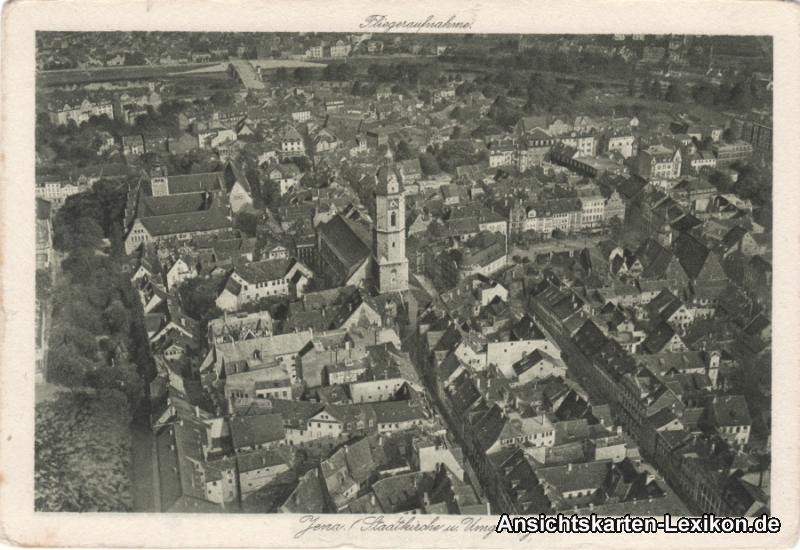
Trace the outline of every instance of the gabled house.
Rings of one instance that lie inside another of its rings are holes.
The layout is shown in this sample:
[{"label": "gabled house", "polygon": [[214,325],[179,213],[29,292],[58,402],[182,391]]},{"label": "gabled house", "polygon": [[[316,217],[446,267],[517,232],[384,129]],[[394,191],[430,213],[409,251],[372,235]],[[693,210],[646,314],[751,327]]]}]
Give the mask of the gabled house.
[{"label": "gabled house", "polygon": [[224,181],[229,203],[233,212],[237,213],[248,207],[252,207],[253,203],[252,190],[248,179],[241,168],[235,162],[228,162],[224,169]]},{"label": "gabled house", "polygon": [[232,213],[252,204],[249,184],[245,176],[231,163],[222,172],[169,176],[164,168],[158,166],[149,175],[145,174],[137,184],[129,187],[125,215],[125,251],[130,255],[144,243],[166,241],[185,241],[199,236],[218,234],[233,227]]},{"label": "gabled house", "polygon": [[242,305],[272,296],[302,295],[307,284],[313,276],[313,272],[306,266],[297,260],[291,259],[276,259],[237,265],[228,277],[225,286],[216,299],[216,305],[226,311],[234,311],[239,309]]},{"label": "gabled house", "polygon": [[323,268],[321,272],[330,286],[351,286],[363,287],[369,274],[369,268],[371,253],[371,241],[369,229],[366,225],[337,214],[330,221],[317,225],[318,251],[320,264]]},{"label": "gabled house", "polygon": [[702,241],[688,233],[681,233],[673,244],[673,249],[677,258],[689,279],[695,287],[710,287],[724,285],[728,279],[722,266],[720,255],[709,249]]},{"label": "gabled house", "polygon": [[270,182],[277,187],[281,196],[285,195],[299,184],[301,174],[299,168],[293,163],[279,163],[271,166],[267,169],[267,176]]},{"label": "gabled house", "polygon": [[546,353],[537,349],[524,357],[512,365],[512,367],[517,378],[517,383],[521,385],[536,380],[547,378],[552,376],[563,377],[566,375],[566,368],[560,360],[555,359]]},{"label": "gabled house", "polygon": [[288,125],[281,130],[278,138],[280,146],[281,152],[285,154],[303,154],[305,150],[304,140],[302,136],[294,126]]},{"label": "gabled house", "polygon": [[644,353],[654,354],[667,351],[672,352],[677,352],[686,351],[687,348],[680,336],[667,322],[662,321],[648,331],[647,335],[641,346]]},{"label": "gabled house", "polygon": [[232,416],[228,422],[234,450],[237,454],[262,449],[270,449],[283,444],[285,436],[282,417],[280,414],[264,414],[260,415],[254,415]]},{"label": "gabled house", "polygon": [[734,445],[741,447],[747,444],[749,440],[752,421],[745,398],[740,395],[728,395],[726,396],[715,396],[709,407],[709,415],[711,424],[718,434]]},{"label": "gabled house", "polygon": [[648,317],[651,323],[666,322],[676,331],[683,333],[694,320],[696,315],[696,311],[685,304],[667,289],[665,289],[646,305],[646,309]]}]

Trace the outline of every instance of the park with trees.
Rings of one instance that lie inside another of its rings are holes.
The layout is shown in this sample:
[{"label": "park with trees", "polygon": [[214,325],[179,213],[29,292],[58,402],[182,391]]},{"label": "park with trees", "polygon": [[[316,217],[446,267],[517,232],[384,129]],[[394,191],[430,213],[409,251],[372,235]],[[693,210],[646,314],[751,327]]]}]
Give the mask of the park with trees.
[{"label": "park with trees", "polygon": [[46,281],[52,308],[52,320],[49,334],[46,373],[47,382],[57,388],[54,398],[40,401],[36,406],[35,458],[36,462],[35,502],[38,511],[128,511],[132,505],[129,476],[131,435],[130,426],[135,414],[145,401],[146,383],[153,375],[154,368],[138,299],[123,270],[121,222],[125,196],[125,184],[100,179],[90,191],[69,197],[53,218],[54,246],[64,257],[56,282]]}]

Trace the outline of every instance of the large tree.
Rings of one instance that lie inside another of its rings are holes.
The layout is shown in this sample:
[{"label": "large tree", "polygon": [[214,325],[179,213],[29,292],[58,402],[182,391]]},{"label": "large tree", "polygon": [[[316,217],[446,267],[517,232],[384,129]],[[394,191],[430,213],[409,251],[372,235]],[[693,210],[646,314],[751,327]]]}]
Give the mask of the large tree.
[{"label": "large tree", "polygon": [[198,277],[187,280],[180,286],[179,291],[181,299],[184,309],[189,316],[198,320],[208,317],[210,312],[216,307],[215,302],[220,290],[220,280],[211,278],[207,279]]},{"label": "large tree", "polygon": [[421,169],[424,175],[434,175],[440,173],[440,168],[437,161],[435,156],[428,152],[427,152],[420,155],[419,160]]},{"label": "large tree", "polygon": [[408,160],[414,158],[414,152],[406,141],[402,140],[397,144],[395,151],[395,160],[399,161]]},{"label": "large tree", "polygon": [[62,392],[53,400],[40,403],[36,405],[34,472],[34,506],[37,511],[52,512],[58,511],[79,512],[126,512],[132,509],[129,472],[131,438],[129,430],[130,412],[127,401],[119,391],[101,391],[97,392]]},{"label": "large tree", "polygon": [[682,83],[675,81],[669,84],[669,86],[665,95],[665,100],[673,103],[677,103],[685,101],[687,93],[685,88]]}]

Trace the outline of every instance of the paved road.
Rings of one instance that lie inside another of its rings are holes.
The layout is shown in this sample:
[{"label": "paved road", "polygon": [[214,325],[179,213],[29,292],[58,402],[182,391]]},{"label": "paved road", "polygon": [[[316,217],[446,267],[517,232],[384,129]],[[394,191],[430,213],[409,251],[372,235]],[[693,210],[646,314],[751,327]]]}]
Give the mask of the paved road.
[{"label": "paved road", "polygon": [[448,408],[440,399],[436,387],[436,373],[434,368],[428,368],[420,359],[418,350],[414,350],[413,356],[419,374],[423,383],[426,387],[435,411],[446,426],[448,433],[461,448],[468,463],[471,481],[476,485],[475,489],[484,500],[488,500],[492,510],[499,510],[498,502],[495,496],[495,492],[486,477],[481,474],[481,469],[474,459],[473,455],[468,451],[468,447],[464,441],[457,419],[452,417]]},{"label": "paved road", "polygon": [[415,273],[414,276],[419,283],[428,294],[435,299],[439,294],[435,287],[431,281],[427,276],[421,274]]},{"label": "paved road", "polygon": [[251,63],[246,60],[240,59],[231,59],[230,63],[233,67],[242,83],[248,90],[262,90],[266,88],[265,84],[261,79]]},{"label": "paved road", "polygon": [[136,414],[130,427],[132,436],[131,463],[130,473],[135,512],[159,512],[158,481],[156,471],[154,438],[149,423],[149,417],[144,404]]},{"label": "paved road", "polygon": [[[537,312],[535,308],[531,308],[530,312],[547,339],[555,343],[561,348],[562,354],[567,352],[568,356],[564,357],[564,362],[567,366],[569,374],[577,380],[589,397],[590,402],[607,403],[611,405],[612,414],[616,420],[618,416],[615,411],[615,407],[611,400],[588,379],[582,373],[580,368],[576,366],[576,362],[581,361],[591,363],[590,359],[583,354],[573,342],[571,336],[564,332],[564,328]],[[694,504],[680,496],[667,478],[652,464],[648,462],[647,457],[642,456],[640,467],[654,475],[661,483],[661,487],[666,492],[672,494],[689,510],[693,510]],[[625,432],[635,443],[641,447],[639,440],[633,434]]]},{"label": "paved road", "polygon": [[[49,349],[49,333],[51,329],[52,313],[52,301],[46,298],[42,298],[39,305],[42,309],[41,325],[39,329],[41,332],[41,366],[36,366],[35,379],[35,402],[39,402],[52,399],[56,396],[57,392],[66,388],[47,382],[47,365]],[[61,275],[61,263],[64,258],[64,254],[54,249],[50,268],[51,288],[54,288]]]}]

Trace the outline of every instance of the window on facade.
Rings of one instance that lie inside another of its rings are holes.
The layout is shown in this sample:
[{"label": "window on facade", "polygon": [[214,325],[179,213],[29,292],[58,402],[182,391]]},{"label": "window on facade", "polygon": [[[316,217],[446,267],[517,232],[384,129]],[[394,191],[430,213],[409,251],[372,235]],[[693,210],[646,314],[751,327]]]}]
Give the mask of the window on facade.
[{"label": "window on facade", "polygon": [[396,212],[392,212],[390,216],[390,225],[391,227],[395,227],[397,225]]}]

